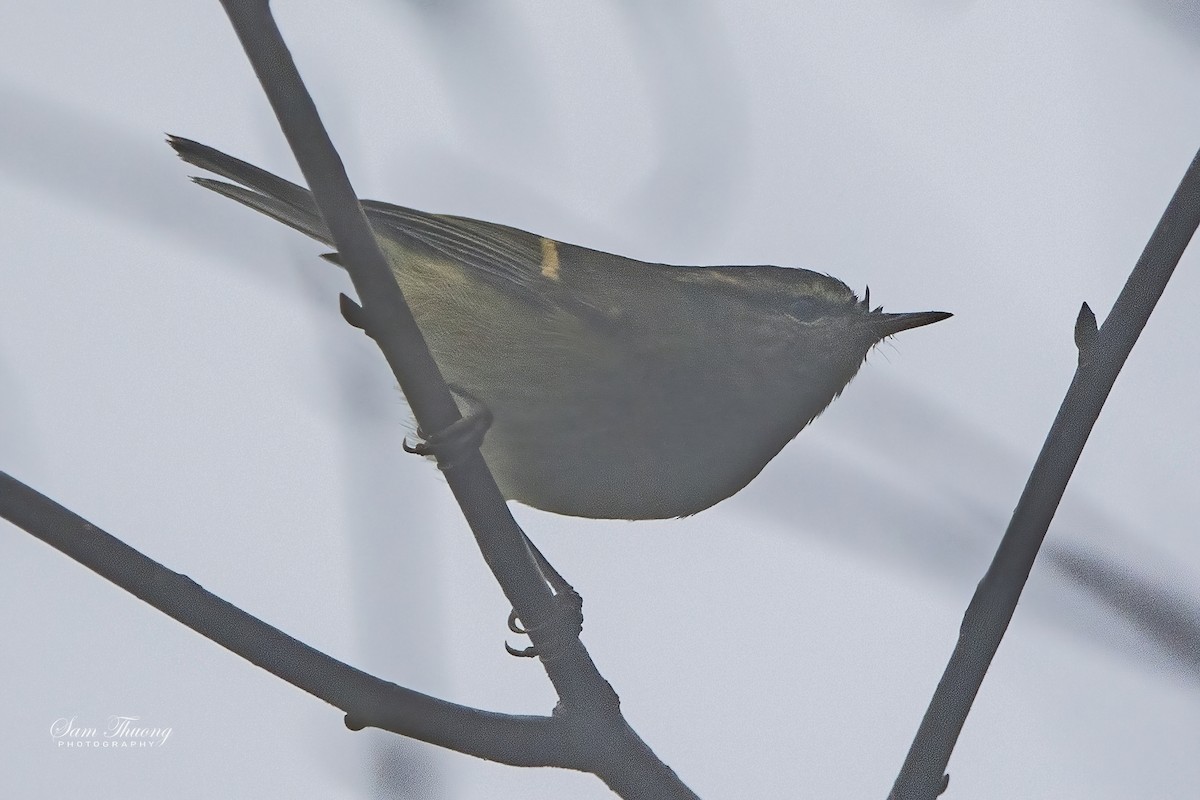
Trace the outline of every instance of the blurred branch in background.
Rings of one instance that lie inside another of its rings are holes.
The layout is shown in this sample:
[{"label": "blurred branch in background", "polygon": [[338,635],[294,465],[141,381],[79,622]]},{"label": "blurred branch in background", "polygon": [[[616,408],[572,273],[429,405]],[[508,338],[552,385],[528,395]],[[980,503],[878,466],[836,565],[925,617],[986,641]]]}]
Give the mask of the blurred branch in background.
[{"label": "blurred branch in background", "polygon": [[628,26],[644,78],[651,94],[656,142],[654,166],[632,199],[624,216],[629,223],[663,231],[672,238],[688,241],[698,255],[736,205],[745,180],[746,124],[745,100],[730,52],[730,46],[709,3],[691,0],[658,2],[614,0],[629,22]]},{"label": "blurred branch in background", "polygon": [[1180,37],[1183,42],[1194,47],[1200,43],[1200,7],[1198,0],[1133,0],[1134,4],[1144,9],[1145,13],[1161,22],[1166,30]]},{"label": "blurred branch in background", "polygon": [[[768,470],[747,490],[758,496],[746,509],[772,526],[828,541],[888,568],[918,574],[926,584],[947,590],[956,599],[970,592],[993,553],[1007,514],[996,488],[1012,485],[1023,460],[1007,443],[963,417],[936,395],[873,372],[839,398],[840,411],[810,433],[806,447],[784,450],[786,469]],[[1084,492],[1074,490],[1055,516],[1055,540],[1047,543],[1043,569],[1035,569],[1021,602],[1022,613],[1141,669],[1164,668],[1195,684],[1200,683],[1200,598],[1194,590],[1200,578],[1152,546],[1153,532],[1143,535]],[[805,497],[820,497],[823,502],[806,504],[804,521],[795,523],[794,487],[803,487]],[[1175,612],[1164,615],[1156,610],[1161,598],[1172,598]],[[1115,580],[1098,579],[1093,570]]]},{"label": "blurred branch in background", "polygon": [[1186,668],[1192,681],[1200,681],[1200,607],[1195,598],[1178,589],[1166,586],[1161,582],[1135,573],[1098,552],[1091,552],[1084,548],[1049,546],[1045,557],[1054,567],[1091,593],[1094,598],[1126,619],[1140,631],[1148,635],[1169,660]]},{"label": "blurred branch in background", "polygon": [[389,0],[384,4],[408,7],[423,26],[422,40],[428,40],[427,57],[436,64],[445,82],[445,95],[454,107],[456,123],[475,141],[527,158],[556,145],[554,119],[549,107],[549,92],[540,76],[543,65],[535,62],[536,45],[512,9],[494,0]]},{"label": "blurred branch in background", "polygon": [[[176,178],[158,167],[172,160],[169,153],[164,153],[158,131],[138,138],[86,111],[68,105],[59,99],[34,95],[8,83],[0,82],[0,108],[5,109],[0,131],[0,171],[7,180],[19,182],[53,194],[59,200],[93,213],[101,213],[118,222],[137,225],[147,232],[166,233],[200,252],[223,253],[230,263],[243,263],[241,243],[231,242],[194,223],[198,212],[215,222],[237,219],[223,210],[202,210],[188,198],[181,206]],[[245,234],[264,246],[272,240],[247,228]]]},{"label": "blurred branch in background", "polygon": [[[623,19],[641,79],[650,98],[651,167],[623,208],[623,224],[653,231],[672,240],[683,240],[698,253],[722,228],[721,223],[736,204],[744,178],[747,133],[744,95],[721,24],[709,2],[644,2],[613,0],[611,4]],[[406,0],[432,41],[426,52],[442,74],[457,123],[473,140],[521,162],[559,147],[550,91],[540,73],[547,66],[535,60],[538,49],[511,6],[482,0]]]}]

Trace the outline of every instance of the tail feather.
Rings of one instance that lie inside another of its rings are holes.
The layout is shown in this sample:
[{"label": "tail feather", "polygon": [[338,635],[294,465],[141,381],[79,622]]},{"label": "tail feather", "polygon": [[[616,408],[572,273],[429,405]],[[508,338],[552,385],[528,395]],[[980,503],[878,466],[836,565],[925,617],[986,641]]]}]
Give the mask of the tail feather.
[{"label": "tail feather", "polygon": [[194,183],[234,200],[283,223],[325,244],[332,244],[332,238],[317,209],[311,194],[307,189],[218,150],[182,137],[168,136],[168,142],[185,162],[233,181],[241,186],[207,178],[193,178]]}]

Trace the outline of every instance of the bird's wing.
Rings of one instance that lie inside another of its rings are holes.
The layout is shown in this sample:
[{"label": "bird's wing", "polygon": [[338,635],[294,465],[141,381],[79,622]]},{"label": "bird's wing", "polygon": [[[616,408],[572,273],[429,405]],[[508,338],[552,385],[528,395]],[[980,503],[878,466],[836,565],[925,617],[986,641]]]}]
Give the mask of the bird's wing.
[{"label": "bird's wing", "polygon": [[[565,310],[600,325],[611,324],[610,316],[588,301],[586,292],[573,291],[575,281],[562,281],[559,243],[512,227],[455,216],[434,214],[367,199],[361,203],[376,233],[414,251],[450,259],[470,269],[480,279],[536,308]],[[329,246],[334,244],[309,190],[206,145],[173,135],[167,140],[183,160],[241,185],[207,178],[193,178],[199,185],[248,206]],[[334,263],[340,263],[335,253],[326,257]]]},{"label": "bird's wing", "polygon": [[423,251],[461,264],[499,291],[519,295],[522,300],[537,307],[567,309],[582,317],[603,318],[598,310],[561,280],[559,242],[508,226],[462,217],[429,213],[376,201],[363,201],[363,207],[378,234],[397,241],[411,250]]}]

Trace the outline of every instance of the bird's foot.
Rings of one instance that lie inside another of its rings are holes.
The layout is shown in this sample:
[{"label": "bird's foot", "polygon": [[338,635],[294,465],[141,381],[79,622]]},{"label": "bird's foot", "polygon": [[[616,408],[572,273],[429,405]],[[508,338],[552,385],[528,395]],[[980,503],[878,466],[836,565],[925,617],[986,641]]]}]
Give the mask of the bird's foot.
[{"label": "bird's foot", "polygon": [[440,431],[428,435],[421,429],[416,430],[419,441],[410,445],[406,437],[401,446],[406,452],[435,458],[439,469],[446,471],[460,464],[473,453],[477,452],[494,418],[489,408],[459,385],[450,384],[449,388],[455,396],[465,401],[466,409],[461,418]]},{"label": "bird's foot", "polygon": [[512,632],[522,635],[528,635],[538,643],[522,649],[513,648],[506,641],[505,648],[511,656],[532,658],[540,656],[544,661],[553,660],[561,653],[565,645],[579,637],[583,626],[582,597],[572,588],[553,595],[554,610],[551,616],[538,625],[527,628],[521,625],[515,609],[509,614],[508,627]]}]

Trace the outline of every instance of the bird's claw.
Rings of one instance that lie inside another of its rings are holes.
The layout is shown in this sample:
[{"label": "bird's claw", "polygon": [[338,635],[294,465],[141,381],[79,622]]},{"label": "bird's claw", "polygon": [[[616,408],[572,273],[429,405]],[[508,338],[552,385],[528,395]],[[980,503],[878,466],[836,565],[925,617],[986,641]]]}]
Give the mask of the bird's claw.
[{"label": "bird's claw", "polygon": [[466,407],[463,416],[442,430],[428,435],[418,427],[417,434],[419,440],[414,444],[410,444],[406,437],[401,444],[405,452],[436,458],[439,469],[445,471],[456,467],[478,450],[494,419],[490,408],[459,386],[450,383],[449,387],[455,396],[464,400]]},{"label": "bird's claw", "polygon": [[540,624],[527,629],[521,625],[515,609],[510,614],[508,620],[508,628],[515,633],[527,635],[541,640],[540,644],[532,645],[518,650],[505,642],[505,649],[511,656],[531,658],[540,656],[544,661],[556,658],[568,642],[579,637],[583,626],[582,597],[572,589],[553,595],[553,601],[555,610],[551,617]]}]

